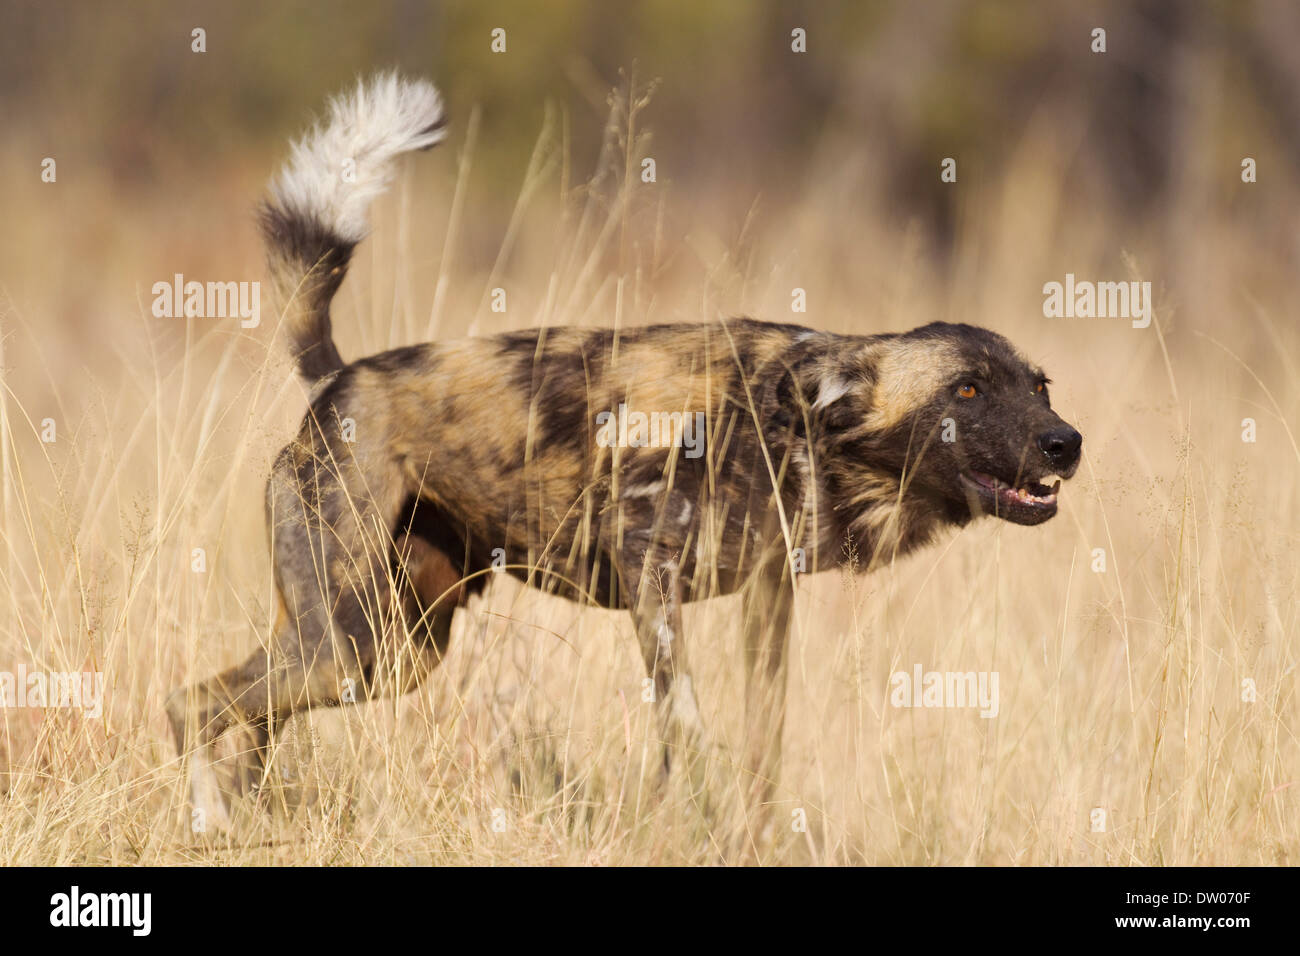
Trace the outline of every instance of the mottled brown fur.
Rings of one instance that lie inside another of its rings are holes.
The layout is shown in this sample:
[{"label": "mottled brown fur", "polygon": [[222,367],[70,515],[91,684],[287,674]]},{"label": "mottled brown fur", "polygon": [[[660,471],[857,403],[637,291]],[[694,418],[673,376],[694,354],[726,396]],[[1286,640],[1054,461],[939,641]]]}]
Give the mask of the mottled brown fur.
[{"label": "mottled brown fur", "polygon": [[[488,582],[494,548],[503,553],[507,573],[565,597],[633,611],[648,670],[662,699],[669,700],[681,660],[680,605],[744,589],[755,608],[747,646],[758,676],[752,694],[778,677],[791,596],[791,552],[803,549],[799,567],[812,572],[854,560],[861,571],[904,554],[979,512],[955,485],[963,441],[947,447],[937,437],[943,419],[958,409],[949,384],[968,377],[1021,377],[1029,420],[1014,424],[1022,445],[1058,420],[1031,387],[1038,377],[999,336],[967,326],[934,326],[901,336],[843,337],[792,326],[736,320],[715,325],[657,326],[631,330],[549,329],[405,348],[366,358],[337,371],[318,393],[297,437],[278,457],[267,492],[277,577],[287,616],[270,661],[262,653],[203,687],[197,711],[177,713],[179,739],[187,722],[206,726],[208,740],[232,719],[267,730],[300,708],[341,700],[345,679],[353,682],[355,700],[384,692],[383,643],[409,641],[402,690],[417,683],[445,652],[452,611]],[[702,456],[688,459],[681,448],[605,448],[595,443],[596,415],[622,404],[641,409],[703,413],[707,428]],[[756,746],[756,773],[767,773],[780,722],[768,723]],[[1014,442],[1003,450],[1008,480],[1024,469]],[[665,733],[675,734],[670,703],[664,717]]]}]

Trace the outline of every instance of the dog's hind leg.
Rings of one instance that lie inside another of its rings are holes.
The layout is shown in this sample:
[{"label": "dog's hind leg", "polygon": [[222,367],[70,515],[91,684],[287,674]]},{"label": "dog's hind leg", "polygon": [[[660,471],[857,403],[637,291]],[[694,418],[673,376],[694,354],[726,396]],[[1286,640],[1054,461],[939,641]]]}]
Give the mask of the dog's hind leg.
[{"label": "dog's hind leg", "polygon": [[[272,531],[275,577],[284,612],[268,646],[218,676],[173,694],[167,707],[180,752],[193,758],[191,791],[197,803],[219,825],[228,814],[212,794],[217,789],[246,793],[261,778],[268,741],[281,722],[303,708],[364,700],[370,693],[382,631],[393,622],[390,578],[394,528],[407,495],[404,478],[398,465],[372,455],[362,481],[362,470],[348,445],[337,453],[314,422],[309,422],[299,440],[279,455],[268,488],[268,519]],[[209,773],[213,740],[236,725],[244,732],[232,784],[214,783]]]},{"label": "dog's hind leg", "polygon": [[[295,712],[410,692],[436,668],[448,650],[454,610],[488,583],[486,576],[469,577],[469,556],[461,538],[429,507],[414,507],[398,473],[372,467],[366,497],[351,495],[345,513],[339,507],[342,496],[332,475],[305,489],[301,461],[291,469],[288,450],[278,463],[268,490],[276,578],[282,601],[282,613],[269,646],[213,678],[173,694],[167,705],[180,753],[191,756],[191,799],[218,826],[228,819],[223,793],[247,794],[264,777],[268,748],[277,728]],[[223,779],[213,771],[212,744],[220,734],[238,729],[240,740],[232,780]]]},{"label": "dog's hind leg", "polygon": [[[191,819],[191,827],[201,833],[210,823],[221,830],[230,826],[227,792],[242,796],[256,789],[262,782],[275,713],[269,698],[271,686],[267,680],[268,650],[260,650],[238,665],[191,686],[178,688],[169,696],[166,707],[177,749],[188,773],[192,808],[197,812]],[[216,768],[215,741],[229,731],[234,738],[233,766],[221,775]],[[287,618],[281,605],[272,645],[282,642]]]}]

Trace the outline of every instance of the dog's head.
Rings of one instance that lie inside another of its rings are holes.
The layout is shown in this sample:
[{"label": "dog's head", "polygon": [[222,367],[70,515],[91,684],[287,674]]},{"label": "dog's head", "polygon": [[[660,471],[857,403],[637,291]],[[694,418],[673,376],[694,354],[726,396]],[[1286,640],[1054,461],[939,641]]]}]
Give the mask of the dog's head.
[{"label": "dog's head", "polygon": [[827,422],[845,438],[839,454],[900,476],[904,498],[923,498],[949,521],[960,525],[984,513],[1018,524],[1035,525],[1055,516],[1060,479],[1072,477],[1079,465],[1083,436],[1052,411],[1046,375],[1024,359],[1004,337],[975,326],[934,323],[903,334],[870,339],[860,353],[844,358],[834,386],[820,395],[821,406],[836,405]]}]

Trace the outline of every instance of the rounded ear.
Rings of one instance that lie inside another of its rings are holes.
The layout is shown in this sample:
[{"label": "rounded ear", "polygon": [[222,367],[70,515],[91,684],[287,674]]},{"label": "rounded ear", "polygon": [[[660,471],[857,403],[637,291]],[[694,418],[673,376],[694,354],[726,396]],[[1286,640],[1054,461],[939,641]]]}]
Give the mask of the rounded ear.
[{"label": "rounded ear", "polygon": [[818,424],[823,427],[838,428],[860,420],[869,405],[874,382],[871,365],[863,363],[860,349],[852,349],[844,352],[828,351],[803,356],[790,367],[778,389],[777,401],[799,419],[798,434],[803,435],[805,422]]}]

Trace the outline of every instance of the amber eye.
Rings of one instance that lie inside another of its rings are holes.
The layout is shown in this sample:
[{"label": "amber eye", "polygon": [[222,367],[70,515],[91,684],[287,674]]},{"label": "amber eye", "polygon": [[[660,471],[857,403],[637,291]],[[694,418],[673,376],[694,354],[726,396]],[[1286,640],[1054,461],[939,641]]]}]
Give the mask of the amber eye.
[{"label": "amber eye", "polygon": [[1040,382],[1036,386],[1035,390],[1039,395],[1045,391],[1045,384]]},{"label": "amber eye", "polygon": [[958,394],[961,398],[968,399],[975,397],[977,393],[976,387],[973,384],[967,383],[959,387]]}]

